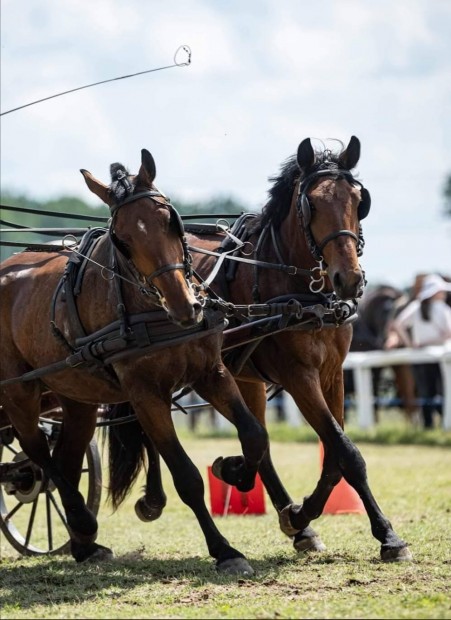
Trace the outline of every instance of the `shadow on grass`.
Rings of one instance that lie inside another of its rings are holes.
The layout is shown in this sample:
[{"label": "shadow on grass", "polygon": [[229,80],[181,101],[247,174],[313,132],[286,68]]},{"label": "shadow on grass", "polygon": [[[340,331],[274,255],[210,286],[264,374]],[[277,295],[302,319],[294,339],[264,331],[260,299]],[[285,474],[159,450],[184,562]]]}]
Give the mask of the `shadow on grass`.
[{"label": "shadow on grass", "polygon": [[228,585],[242,587],[257,585],[265,586],[276,583],[282,572],[292,568],[305,572],[306,566],[321,566],[333,564],[348,564],[357,560],[352,554],[340,554],[328,552],[301,556],[271,555],[259,560],[252,559],[251,564],[255,572],[253,577],[226,575],[216,572],[213,559],[194,557],[159,559],[150,559],[143,555],[144,549],[140,549],[101,563],[75,563],[72,559],[60,558],[20,558],[16,560],[2,560],[1,565],[3,593],[0,597],[0,606],[4,609],[25,609],[46,605],[78,604],[92,601],[101,603],[112,601],[141,586],[164,586],[176,588],[191,588],[195,590],[207,586],[217,585],[221,586]]},{"label": "shadow on grass", "polygon": [[76,604],[96,600],[110,600],[121,597],[129,591],[144,585],[169,585],[197,588],[207,585],[245,584],[254,582],[261,583],[269,578],[276,579],[280,571],[288,566],[299,564],[299,557],[288,558],[284,556],[273,556],[267,559],[250,561],[256,574],[252,577],[218,574],[211,559],[195,557],[188,557],[181,559],[150,559],[140,556],[140,551],[129,553],[101,563],[87,563],[77,564],[72,559],[58,558],[20,558],[16,560],[5,560],[1,561],[2,585],[3,593],[0,597],[0,608],[28,609],[38,605]]}]

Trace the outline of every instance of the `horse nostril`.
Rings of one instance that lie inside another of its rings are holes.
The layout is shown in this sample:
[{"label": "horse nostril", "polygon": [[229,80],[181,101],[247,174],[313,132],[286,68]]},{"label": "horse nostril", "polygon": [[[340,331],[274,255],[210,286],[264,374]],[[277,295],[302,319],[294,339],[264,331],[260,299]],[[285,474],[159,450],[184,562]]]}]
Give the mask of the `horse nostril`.
[{"label": "horse nostril", "polygon": [[196,317],[200,314],[202,310],[202,306],[199,302],[195,302],[192,307],[193,307],[193,312],[195,317]]},{"label": "horse nostril", "polygon": [[341,285],[341,277],[339,272],[336,272],[333,277],[333,282],[334,288],[335,290],[340,289]]}]

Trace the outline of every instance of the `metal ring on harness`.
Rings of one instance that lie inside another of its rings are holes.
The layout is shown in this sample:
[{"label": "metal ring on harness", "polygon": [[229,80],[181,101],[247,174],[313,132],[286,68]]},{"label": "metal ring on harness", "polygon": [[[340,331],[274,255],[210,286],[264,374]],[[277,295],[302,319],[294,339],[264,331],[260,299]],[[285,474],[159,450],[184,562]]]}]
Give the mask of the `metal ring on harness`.
[{"label": "metal ring on harness", "polygon": [[[70,234],[65,236],[62,240],[62,244],[64,248],[70,251],[72,251],[79,244],[78,240],[74,235]],[[69,245],[70,241],[72,241],[71,245]]]},{"label": "metal ring on harness", "polygon": [[[325,280],[324,276],[327,275],[327,271],[324,269],[322,260],[320,260],[319,265],[311,270],[312,272],[311,281],[309,284],[309,290],[313,293],[321,293],[325,286]],[[314,278],[314,271],[318,271],[319,278]],[[314,287],[318,283],[319,288]]]},{"label": "metal ring on harness", "polygon": [[222,230],[227,229],[225,230],[230,230],[230,223],[225,218],[221,218],[216,221],[216,226],[218,230]]},{"label": "metal ring on harness", "polygon": [[[245,256],[251,256],[254,252],[255,249],[253,244],[251,242],[247,241],[246,240],[243,244],[243,245],[241,248],[241,253]],[[250,246],[250,249],[247,253],[244,249],[246,245]]]},{"label": "metal ring on harness", "polygon": [[[101,271],[101,276],[104,280],[108,281],[112,281],[114,278],[116,274],[115,273],[113,270],[105,266],[102,266]],[[104,273],[109,272],[111,277],[107,277]]]}]

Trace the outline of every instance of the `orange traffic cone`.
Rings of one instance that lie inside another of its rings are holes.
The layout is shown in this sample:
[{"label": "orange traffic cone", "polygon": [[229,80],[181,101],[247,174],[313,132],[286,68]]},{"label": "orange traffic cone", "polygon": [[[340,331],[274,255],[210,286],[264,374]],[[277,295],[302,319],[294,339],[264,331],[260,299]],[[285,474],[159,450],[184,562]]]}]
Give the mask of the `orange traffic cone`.
[{"label": "orange traffic cone", "polygon": [[[343,514],[350,513],[365,514],[365,508],[360,497],[353,487],[350,486],[344,478],[342,478],[339,483],[335,486],[324,507],[322,514]],[[320,462],[322,466],[324,456],[324,448],[322,443],[320,440]]]},{"label": "orange traffic cone", "polygon": [[229,514],[243,515],[250,514],[266,514],[263,486],[260,476],[257,474],[254,487],[251,491],[244,493],[239,491],[234,487],[220,480],[214,476],[210,465],[208,468],[208,478],[210,494],[211,514],[214,516],[225,516]]}]

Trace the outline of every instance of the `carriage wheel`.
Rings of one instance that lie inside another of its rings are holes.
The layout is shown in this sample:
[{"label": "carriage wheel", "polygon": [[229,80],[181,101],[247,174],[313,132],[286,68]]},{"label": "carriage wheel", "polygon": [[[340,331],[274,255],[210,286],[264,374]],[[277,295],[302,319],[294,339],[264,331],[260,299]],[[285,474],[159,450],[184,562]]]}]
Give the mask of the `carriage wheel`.
[{"label": "carriage wheel", "polygon": [[[23,555],[61,554],[70,552],[70,540],[64,512],[58,491],[51,480],[46,479],[41,468],[32,463],[21,449],[17,440],[11,435],[8,441],[0,443],[0,468],[6,463],[24,463],[20,468],[14,468],[14,476],[2,476],[0,487],[0,530],[12,546]],[[102,481],[101,462],[96,440],[92,439],[85,454],[79,488],[90,510],[97,516],[101,497]],[[51,452],[55,446],[58,429],[46,424],[41,425],[48,436]]]}]

